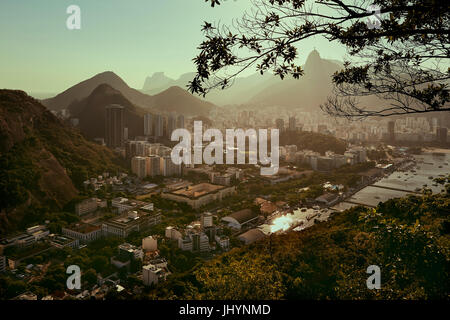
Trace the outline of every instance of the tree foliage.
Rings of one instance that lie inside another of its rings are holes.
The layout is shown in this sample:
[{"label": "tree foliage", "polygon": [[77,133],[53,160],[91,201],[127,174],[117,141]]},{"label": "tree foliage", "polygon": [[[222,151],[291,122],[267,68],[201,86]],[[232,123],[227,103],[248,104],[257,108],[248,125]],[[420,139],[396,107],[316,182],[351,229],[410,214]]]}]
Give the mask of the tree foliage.
[{"label": "tree foliage", "polygon": [[[206,38],[198,47],[200,52],[194,59],[197,69],[196,77],[188,84],[191,92],[205,95],[212,89],[228,87],[241,72],[253,67],[260,73],[271,72],[282,79],[288,76],[299,78],[305,72],[297,62],[303,41],[316,37],[323,37],[329,41],[346,47],[352,61],[346,61],[343,69],[333,75],[332,80],[335,85],[335,92],[321,108],[329,114],[340,117],[357,118],[450,110],[449,77],[450,38],[448,2],[444,0],[328,0],[316,1],[294,0],[252,0],[253,8],[230,26],[205,22],[202,29]],[[381,98],[382,106],[360,105],[359,97],[374,96]],[[213,6],[220,5],[219,0],[205,0]]]}]

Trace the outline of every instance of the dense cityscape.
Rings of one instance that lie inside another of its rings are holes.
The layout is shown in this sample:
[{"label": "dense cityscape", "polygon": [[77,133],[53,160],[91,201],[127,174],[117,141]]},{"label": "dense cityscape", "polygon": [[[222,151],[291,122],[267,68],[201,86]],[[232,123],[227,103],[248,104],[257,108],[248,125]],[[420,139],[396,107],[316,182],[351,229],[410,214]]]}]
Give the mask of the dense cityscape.
[{"label": "dense cityscape", "polygon": [[[4,36],[7,45],[0,59],[0,125],[0,301],[131,301],[188,301],[193,304],[166,310],[179,316],[277,315],[272,300],[447,300],[450,296],[450,164],[449,23],[448,4],[442,1],[375,2],[369,9],[364,1],[282,1],[256,0],[241,2],[206,0],[194,5],[176,0],[151,5],[144,1],[137,5],[152,11],[150,19],[132,5],[111,1],[108,13],[94,24],[92,19],[105,4],[80,0],[80,6],[46,2],[40,14],[51,22],[62,20],[54,13],[61,11],[66,22],[58,32],[47,25],[40,26],[47,42],[42,42],[31,24],[22,24],[1,12],[19,13],[23,8],[12,0],[0,5],[0,30],[16,30]],[[182,13],[183,30],[168,21],[174,11]],[[201,305],[205,300],[253,302],[248,304]],[[205,22],[208,17],[221,22]]]}]

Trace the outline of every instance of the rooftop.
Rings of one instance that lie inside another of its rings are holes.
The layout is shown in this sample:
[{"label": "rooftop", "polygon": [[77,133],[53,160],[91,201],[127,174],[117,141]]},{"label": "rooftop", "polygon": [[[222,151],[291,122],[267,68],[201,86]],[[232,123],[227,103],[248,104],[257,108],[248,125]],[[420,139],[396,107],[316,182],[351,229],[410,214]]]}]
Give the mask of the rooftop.
[{"label": "rooftop", "polygon": [[77,224],[69,226],[65,229],[67,229],[84,234],[90,233],[94,231],[100,230],[102,228],[99,226],[97,226],[85,223],[77,223]]},{"label": "rooftop", "polygon": [[257,214],[252,212],[252,210],[248,209],[245,209],[238,211],[231,214],[224,218],[230,217],[233,218],[241,224],[242,224],[255,218],[259,215]]},{"label": "rooftop", "polygon": [[171,192],[173,194],[190,198],[197,198],[205,195],[211,193],[213,193],[219,190],[226,188],[225,186],[211,184],[209,183],[201,183],[199,184],[185,187]]}]

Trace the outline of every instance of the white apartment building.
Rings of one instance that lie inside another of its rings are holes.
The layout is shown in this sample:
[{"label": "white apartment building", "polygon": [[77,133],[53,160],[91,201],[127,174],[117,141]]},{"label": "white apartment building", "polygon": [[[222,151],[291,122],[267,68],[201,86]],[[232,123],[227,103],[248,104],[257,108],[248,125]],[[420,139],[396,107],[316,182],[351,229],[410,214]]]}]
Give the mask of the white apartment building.
[{"label": "white apartment building", "polygon": [[171,226],[167,226],[165,230],[165,237],[169,238],[170,239],[179,241],[177,240],[181,238],[182,238],[182,234],[175,228]]},{"label": "white apartment building", "polygon": [[150,265],[143,266],[143,281],[144,285],[149,286],[153,284],[156,284],[161,281],[165,280],[166,276],[166,274],[164,270],[152,264],[148,264]]}]

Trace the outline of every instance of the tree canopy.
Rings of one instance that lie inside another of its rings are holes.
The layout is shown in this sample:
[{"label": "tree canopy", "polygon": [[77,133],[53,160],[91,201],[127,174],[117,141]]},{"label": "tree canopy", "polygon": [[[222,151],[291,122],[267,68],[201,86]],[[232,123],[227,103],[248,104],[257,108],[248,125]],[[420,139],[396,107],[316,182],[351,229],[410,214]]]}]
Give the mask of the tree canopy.
[{"label": "tree canopy", "polygon": [[[346,46],[352,61],[345,61],[343,69],[333,74],[334,92],[321,107],[328,114],[339,117],[356,118],[420,113],[450,110],[449,78],[450,36],[448,2],[443,0],[319,0],[315,1],[301,0],[252,0],[253,8],[230,26],[205,22],[202,28],[206,38],[197,48],[201,51],[194,59],[197,70],[195,77],[189,84],[190,91],[204,96],[212,89],[229,87],[240,73],[252,67],[262,74],[269,71],[283,79],[288,76],[299,78],[305,72],[297,62],[302,42],[312,37],[325,37],[328,41]],[[381,100],[381,105],[361,105],[359,97],[375,96]],[[204,0],[213,6],[220,5],[220,0]]]}]

